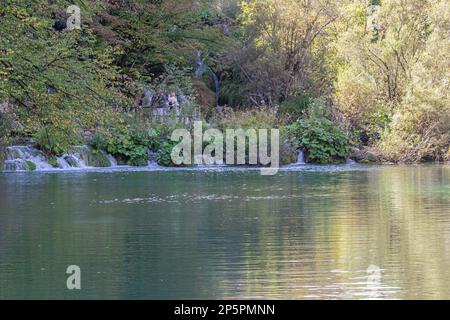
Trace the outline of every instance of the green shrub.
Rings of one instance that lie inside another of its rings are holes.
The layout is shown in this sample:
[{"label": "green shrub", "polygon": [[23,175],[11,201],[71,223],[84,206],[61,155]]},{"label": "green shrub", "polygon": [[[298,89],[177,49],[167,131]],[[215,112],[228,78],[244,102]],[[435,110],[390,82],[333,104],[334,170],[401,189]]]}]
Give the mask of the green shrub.
[{"label": "green shrub", "polygon": [[33,136],[33,140],[37,148],[43,152],[48,156],[60,156],[64,154],[70,147],[70,146],[75,144],[76,142],[74,138],[67,135],[61,131],[46,127],[41,127]]},{"label": "green shrub", "polygon": [[297,97],[291,98],[284,101],[281,105],[279,111],[280,115],[285,116],[289,118],[298,118],[306,112],[310,104],[310,97],[306,95],[302,95]]},{"label": "green shrub", "polygon": [[147,132],[148,141],[147,143],[148,147],[152,150],[157,150],[159,147],[161,143],[161,135],[159,131],[153,128],[149,128]]},{"label": "green shrub", "polygon": [[91,137],[90,144],[96,151],[105,151],[117,157],[120,163],[136,166],[146,166],[148,162],[148,149],[157,150],[160,144],[160,136],[158,130],[151,128],[145,131],[145,130],[138,128],[131,128],[128,126],[120,129],[115,129],[111,134],[105,134],[98,132]]},{"label": "green shrub", "polygon": [[174,166],[171,155],[172,151],[172,150],[177,144],[177,142],[169,141],[161,145],[157,152],[157,163],[162,166],[171,167],[169,166]]},{"label": "green shrub", "polygon": [[302,148],[306,150],[306,155],[308,162],[317,163],[331,163],[342,162],[346,160],[349,154],[350,148],[350,144],[349,140],[342,130],[337,127],[332,121],[323,116],[317,116],[313,115],[308,118],[298,120],[287,128],[291,141],[300,149]]},{"label": "green shrub", "polygon": [[108,140],[104,133],[96,132],[91,136],[90,140],[89,145],[93,147],[96,150],[107,150],[108,144]]},{"label": "green shrub", "polygon": [[109,142],[107,147],[107,151],[115,156],[125,159],[129,165],[135,165],[139,163],[144,163],[147,159],[147,149],[146,145],[142,144],[137,141],[133,140],[133,137],[126,135],[124,136],[116,136],[112,138]]}]

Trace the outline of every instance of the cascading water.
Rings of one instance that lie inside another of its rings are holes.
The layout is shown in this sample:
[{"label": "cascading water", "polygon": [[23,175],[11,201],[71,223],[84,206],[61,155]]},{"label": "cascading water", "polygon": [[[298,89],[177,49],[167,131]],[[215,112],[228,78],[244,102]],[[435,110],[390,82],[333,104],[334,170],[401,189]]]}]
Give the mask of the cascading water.
[{"label": "cascading water", "polygon": [[201,52],[199,50],[197,53],[196,59],[196,63],[197,67],[195,73],[197,77],[199,77],[203,75],[206,71],[209,71],[213,79],[215,87],[216,109],[220,109],[219,103],[220,97],[220,81],[217,75],[204,61],[201,56]]},{"label": "cascading water", "polygon": [[88,167],[87,162],[89,150],[88,146],[81,145],[83,146],[78,146],[74,147],[72,151],[65,154],[61,157],[58,158],[58,167],[62,169],[79,168],[84,168]]},{"label": "cascading water", "polygon": [[[11,171],[30,171],[35,170],[40,171],[57,170],[59,169],[66,170],[87,168],[91,167],[89,163],[93,156],[93,150],[88,146],[83,145],[74,147],[72,151],[56,158],[56,165],[55,167],[50,164],[48,158],[39,150],[30,146],[10,146],[5,149],[5,157],[4,166],[0,170]],[[113,156],[105,153],[101,154],[108,159],[106,163],[113,167],[117,166],[117,161]]]},{"label": "cascading water", "polygon": [[[4,165],[4,170],[9,171],[15,171],[34,170],[32,169],[41,170],[47,170],[53,168],[48,162],[44,154],[40,151],[34,148],[27,146],[12,146],[6,148],[6,157]],[[31,168],[32,165],[35,168]]]},{"label": "cascading water", "polygon": [[149,148],[147,153],[148,155],[148,166],[151,167],[159,166],[157,162],[157,153],[153,151],[150,149]]},{"label": "cascading water", "polygon": [[304,150],[302,149],[300,150],[298,150],[297,155],[297,160],[296,164],[305,164]]},{"label": "cascading water", "polygon": [[107,154],[107,156],[111,164],[111,167],[116,167],[118,165],[117,161],[111,154]]},{"label": "cascading water", "polygon": [[4,170],[7,171],[25,171],[29,170],[29,166],[25,160],[21,159],[16,159],[12,160],[6,160],[4,164]]},{"label": "cascading water", "polygon": [[79,155],[77,154],[67,154],[63,156],[64,160],[68,163],[71,168],[85,168],[86,166],[86,165],[83,160],[81,160]]},{"label": "cascading water", "polygon": [[58,157],[57,160],[57,167],[60,169],[70,169],[71,167],[71,165],[66,161],[64,157]]}]

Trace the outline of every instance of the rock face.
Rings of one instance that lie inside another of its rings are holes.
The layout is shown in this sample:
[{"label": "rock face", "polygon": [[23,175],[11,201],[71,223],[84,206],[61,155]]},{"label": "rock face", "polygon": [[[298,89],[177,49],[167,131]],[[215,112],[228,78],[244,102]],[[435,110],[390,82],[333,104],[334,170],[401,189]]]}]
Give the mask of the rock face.
[{"label": "rock face", "polygon": [[361,150],[357,148],[352,148],[350,152],[350,156],[349,158],[359,163],[379,163],[383,160],[379,154],[372,150]]}]

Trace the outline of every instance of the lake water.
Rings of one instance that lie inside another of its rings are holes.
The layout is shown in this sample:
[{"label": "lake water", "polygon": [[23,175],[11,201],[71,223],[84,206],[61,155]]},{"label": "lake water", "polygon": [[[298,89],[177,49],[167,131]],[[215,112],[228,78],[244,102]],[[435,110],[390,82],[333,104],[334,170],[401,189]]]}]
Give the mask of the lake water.
[{"label": "lake water", "polygon": [[[238,169],[154,171],[80,171],[70,172],[0,173],[0,298],[75,299],[81,298],[136,299],[182,299],[186,298],[217,299],[352,299],[371,298],[394,299],[408,298],[431,299],[450,299],[450,166],[430,166],[340,167],[300,167],[287,169],[272,177],[261,176],[257,170]],[[81,269],[81,290],[69,291],[66,287],[66,267],[77,264]],[[379,268],[373,277],[373,268]]]}]

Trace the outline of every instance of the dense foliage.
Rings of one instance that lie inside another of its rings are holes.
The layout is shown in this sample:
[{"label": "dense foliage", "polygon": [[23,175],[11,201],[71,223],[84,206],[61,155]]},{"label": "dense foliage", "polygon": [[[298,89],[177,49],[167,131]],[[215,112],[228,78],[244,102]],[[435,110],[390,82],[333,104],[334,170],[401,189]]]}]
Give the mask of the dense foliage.
[{"label": "dense foliage", "polygon": [[385,158],[396,161],[409,162],[417,162],[425,160],[441,160],[448,159],[449,137],[449,93],[450,13],[449,1],[420,1],[382,0],[378,9],[378,20],[372,28],[368,28],[366,21],[371,17],[376,19],[377,12],[368,11],[364,1],[350,1],[343,10],[348,18],[347,24],[339,28],[336,41],[337,75],[335,100],[337,108],[343,115],[343,120],[351,131],[358,134],[357,143],[379,147]]},{"label": "dense foliage", "polygon": [[320,100],[313,103],[312,110],[309,115],[298,120],[289,126],[287,128],[288,135],[295,144],[297,148],[306,151],[306,157],[309,162],[327,164],[325,163],[345,162],[349,154],[350,148],[350,143],[348,138],[342,130],[335,125],[332,121],[328,119],[324,113],[323,105]]},{"label": "dense foliage", "polygon": [[[282,147],[287,159],[292,159],[293,147],[306,149],[308,161],[323,163],[344,161],[352,145],[364,149],[376,150],[386,161],[417,162],[429,160],[450,160],[450,59],[450,3],[444,0],[346,0],[337,2],[330,0],[199,0],[126,0],[55,1],[3,0],[0,4],[0,145],[34,142],[48,157],[61,156],[76,144],[88,143],[100,152],[109,152],[129,165],[146,165],[149,148],[158,152],[158,162],[171,166],[169,137],[174,128],[191,126],[181,117],[201,114],[210,124],[221,129],[243,127],[262,128],[285,127]],[[152,110],[164,102],[162,97],[170,94],[184,97],[183,114],[159,122],[152,117]],[[74,4],[81,8],[81,29],[66,30],[67,8]],[[217,109],[216,92],[223,111]],[[317,101],[321,101],[321,111],[317,112]]]}]

